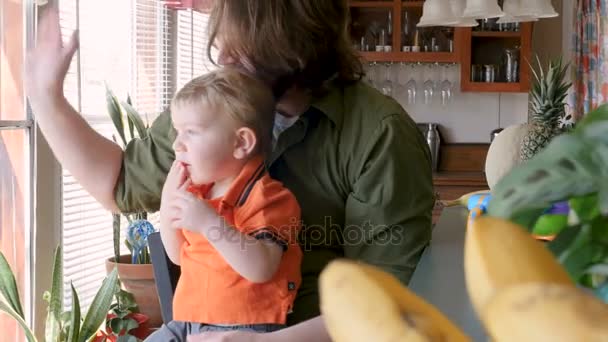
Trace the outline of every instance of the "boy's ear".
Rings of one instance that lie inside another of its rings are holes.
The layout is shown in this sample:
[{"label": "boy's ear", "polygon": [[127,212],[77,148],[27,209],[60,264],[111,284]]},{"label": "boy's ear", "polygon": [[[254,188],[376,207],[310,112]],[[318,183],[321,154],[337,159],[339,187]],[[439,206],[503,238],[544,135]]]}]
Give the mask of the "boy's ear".
[{"label": "boy's ear", "polygon": [[255,132],[251,129],[247,127],[242,127],[236,130],[235,137],[236,135],[235,143],[235,147],[233,153],[234,159],[244,159],[251,155],[255,149],[257,145],[257,138]]}]

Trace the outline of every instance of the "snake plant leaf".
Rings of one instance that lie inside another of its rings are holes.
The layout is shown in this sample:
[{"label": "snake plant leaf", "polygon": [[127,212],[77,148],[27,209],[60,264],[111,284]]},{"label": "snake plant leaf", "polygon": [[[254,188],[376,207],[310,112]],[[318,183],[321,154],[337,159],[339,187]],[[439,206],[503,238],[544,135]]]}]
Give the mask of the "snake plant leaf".
[{"label": "snake plant leaf", "polygon": [[104,280],[101,287],[95,296],[88,310],[80,330],[79,341],[84,342],[88,341],[89,338],[95,334],[102,323],[103,323],[110,308],[118,282],[118,272],[115,267]]},{"label": "snake plant leaf", "polygon": [[12,305],[9,301],[4,295],[3,293],[0,293],[0,310],[6,313],[18,322],[18,323],[22,328],[25,334],[26,338],[28,342],[38,342],[34,334],[20,314],[13,309]]},{"label": "snake plant leaf", "polygon": [[123,117],[119,102],[116,97],[106,84],[106,100],[107,108],[113,123],[125,147],[127,144],[124,129]]},{"label": "snake plant leaf", "polygon": [[45,341],[57,341],[60,333],[61,325],[61,316],[63,309],[63,274],[62,251],[61,245],[55,249],[54,262],[52,273],[52,280],[48,312],[47,315],[45,329]]},{"label": "snake plant leaf", "polygon": [[19,294],[15,278],[10,266],[3,253],[0,253],[0,293],[6,301],[6,303],[18,316],[22,318],[24,317],[23,310],[21,306]]},{"label": "snake plant leaf", "polygon": [[138,112],[127,102],[122,102],[121,104],[125,110],[127,114],[128,119],[131,124],[134,125],[139,137],[143,138],[147,136],[147,131],[146,126],[140,116]]},{"label": "snake plant leaf", "polygon": [[81,318],[80,304],[79,299],[77,292],[72,283],[71,282],[72,300],[72,310],[70,314],[70,328],[68,336],[68,342],[77,342],[79,339],[80,328]]},{"label": "snake plant leaf", "polygon": [[121,222],[121,218],[120,214],[113,214],[113,242],[114,252],[115,262],[118,263],[120,259],[120,236]]}]

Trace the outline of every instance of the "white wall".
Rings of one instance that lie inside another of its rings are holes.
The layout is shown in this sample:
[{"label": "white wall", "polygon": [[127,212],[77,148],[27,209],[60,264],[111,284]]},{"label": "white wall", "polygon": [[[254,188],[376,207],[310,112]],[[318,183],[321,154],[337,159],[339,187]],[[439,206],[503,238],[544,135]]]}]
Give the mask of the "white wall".
[{"label": "white wall", "polygon": [[494,93],[463,93],[457,92],[454,96],[454,100],[448,107],[443,107],[438,103],[429,106],[422,104],[411,106],[406,104],[406,100],[399,96],[395,96],[416,122],[435,122],[440,124],[442,138],[449,143],[489,143],[491,131],[499,127],[506,127],[513,124],[525,122],[527,118],[528,94]]},{"label": "white wall", "polygon": [[[401,90],[396,92],[394,96],[417,122],[434,122],[439,123],[444,140],[450,143],[489,143],[491,131],[499,127],[504,128],[513,124],[527,122],[528,102],[528,93],[461,93],[457,88],[453,103],[446,107],[442,107],[437,99],[431,106],[422,104],[422,96],[418,96],[419,101],[414,105],[407,105],[407,95]],[[556,18],[543,19],[535,24],[532,46],[534,54],[538,54],[545,64],[549,59],[564,54],[564,61],[569,61],[571,56],[571,40],[574,4],[575,0],[552,0],[554,7],[560,16]],[[422,90],[420,85],[418,92]]]}]

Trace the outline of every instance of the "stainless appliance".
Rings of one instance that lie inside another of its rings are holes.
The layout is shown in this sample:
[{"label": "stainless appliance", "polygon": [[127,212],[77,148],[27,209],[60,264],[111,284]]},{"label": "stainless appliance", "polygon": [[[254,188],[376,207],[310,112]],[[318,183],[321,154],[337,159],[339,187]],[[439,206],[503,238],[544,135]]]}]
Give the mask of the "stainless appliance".
[{"label": "stainless appliance", "polygon": [[432,170],[436,172],[438,168],[439,156],[439,152],[441,141],[441,139],[437,123],[419,123],[417,125],[420,130],[425,138],[430,150],[432,159]]}]

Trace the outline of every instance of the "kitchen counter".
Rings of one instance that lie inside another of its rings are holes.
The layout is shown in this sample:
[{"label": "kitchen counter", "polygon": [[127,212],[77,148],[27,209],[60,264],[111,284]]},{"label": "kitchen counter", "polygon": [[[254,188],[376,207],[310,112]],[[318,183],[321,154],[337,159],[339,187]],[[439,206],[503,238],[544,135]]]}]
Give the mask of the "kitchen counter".
[{"label": "kitchen counter", "polygon": [[432,241],[423,254],[409,286],[413,291],[444,313],[448,318],[462,329],[474,341],[487,341],[486,335],[471,305],[466,288],[464,274],[464,244],[467,212],[465,208],[459,207],[445,209],[433,230]]},{"label": "kitchen counter", "polygon": [[433,182],[436,186],[447,185],[455,185],[478,186],[483,186],[487,187],[486,177],[484,172],[476,171],[439,171],[433,173]]}]

